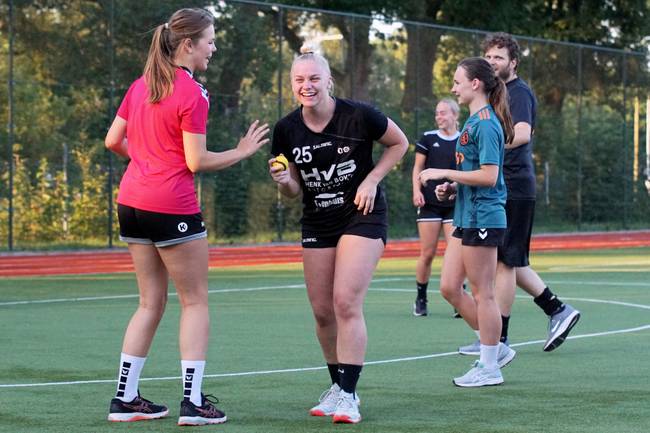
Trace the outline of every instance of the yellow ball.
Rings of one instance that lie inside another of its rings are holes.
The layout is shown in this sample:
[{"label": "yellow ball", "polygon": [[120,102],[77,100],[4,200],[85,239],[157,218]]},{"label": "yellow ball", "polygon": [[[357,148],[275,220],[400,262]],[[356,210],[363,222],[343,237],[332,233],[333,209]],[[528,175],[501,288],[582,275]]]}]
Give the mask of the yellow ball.
[{"label": "yellow ball", "polygon": [[283,171],[287,169],[289,163],[287,159],[283,154],[279,154],[279,155],[275,157],[275,162],[272,163],[272,168],[278,168],[282,170]]}]

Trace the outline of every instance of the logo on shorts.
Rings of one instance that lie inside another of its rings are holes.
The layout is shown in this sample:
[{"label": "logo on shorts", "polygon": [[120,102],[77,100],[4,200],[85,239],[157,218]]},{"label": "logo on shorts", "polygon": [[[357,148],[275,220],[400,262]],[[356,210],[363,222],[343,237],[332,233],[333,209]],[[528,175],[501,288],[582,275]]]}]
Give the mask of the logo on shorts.
[{"label": "logo on shorts", "polygon": [[481,239],[484,240],[487,238],[488,234],[487,229],[479,229],[478,234]]},{"label": "logo on shorts", "polygon": [[465,145],[468,144],[469,140],[469,134],[467,130],[465,130],[462,134],[460,138],[460,143],[461,145]]},{"label": "logo on shorts", "polygon": [[184,222],[180,222],[177,227],[179,231],[180,232],[184,233],[185,232],[188,230],[188,226],[187,223]]},{"label": "logo on shorts", "polygon": [[302,243],[313,243],[317,242],[317,238],[303,238],[302,241]]}]

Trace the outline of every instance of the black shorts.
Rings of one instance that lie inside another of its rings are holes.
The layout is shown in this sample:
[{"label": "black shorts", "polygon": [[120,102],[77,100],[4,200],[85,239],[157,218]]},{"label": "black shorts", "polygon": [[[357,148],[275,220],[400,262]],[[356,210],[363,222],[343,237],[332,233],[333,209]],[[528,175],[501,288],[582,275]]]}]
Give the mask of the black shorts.
[{"label": "black shorts", "polygon": [[450,223],[453,221],[454,211],[454,207],[431,205],[426,203],[424,206],[417,209],[417,217],[416,222],[435,222]]},{"label": "black shorts", "polygon": [[529,265],[529,252],[535,209],[535,200],[507,200],[505,207],[507,222],[507,227],[503,243],[498,250],[498,260],[508,266],[513,267],[524,267]]},{"label": "black shorts", "polygon": [[370,218],[359,213],[354,216],[348,224],[336,233],[324,233],[303,226],[302,233],[302,248],[329,248],[336,247],[342,235],[354,235],[372,239],[381,239],[385,246],[387,239],[387,218],[386,209],[378,212],[373,211]]},{"label": "black shorts", "polygon": [[129,243],[153,245],[157,247],[164,247],[186,242],[193,240],[208,237],[201,213],[187,215],[169,214],[146,211],[123,205],[118,204],[118,216],[120,228],[120,240]]},{"label": "black shorts", "polygon": [[453,236],[462,240],[462,245],[467,246],[480,246],[497,247],[502,243],[506,229],[500,228],[489,228],[485,229],[477,228],[463,228],[457,227],[452,234]]}]

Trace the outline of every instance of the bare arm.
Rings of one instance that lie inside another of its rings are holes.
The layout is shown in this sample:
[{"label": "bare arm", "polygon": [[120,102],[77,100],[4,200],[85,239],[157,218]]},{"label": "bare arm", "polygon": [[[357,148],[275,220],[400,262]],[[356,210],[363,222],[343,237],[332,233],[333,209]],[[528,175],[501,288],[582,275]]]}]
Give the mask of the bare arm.
[{"label": "bare arm", "polygon": [[128,146],[126,137],[127,121],[119,116],[116,116],[105,138],[105,145],[108,149],[117,154],[128,158]]},{"label": "bare arm", "polygon": [[415,158],[412,173],[412,180],[413,202],[414,206],[419,207],[424,206],[425,203],[424,196],[421,189],[421,183],[419,177],[420,172],[424,169],[426,158],[425,154],[417,153],[416,151]]},{"label": "bare arm", "polygon": [[187,165],[191,172],[208,171],[215,171],[223,169],[233,165],[240,161],[249,157],[253,154],[263,145],[269,141],[269,138],[264,138],[269,131],[267,123],[258,127],[258,120],[251,124],[247,133],[239,142],[236,148],[221,152],[214,152],[207,150],[205,134],[196,134],[183,131],[183,140],[185,157]]},{"label": "bare arm", "polygon": [[386,175],[399,161],[408,149],[408,140],[399,127],[389,118],[386,132],[378,141],[385,146],[385,150],[373,170],[370,172],[359,186],[354,201],[358,210],[363,210],[364,215],[372,212],[378,184]]},{"label": "bare arm", "polygon": [[420,175],[420,180],[424,185],[428,180],[443,179],[448,179],[455,182],[471,186],[491,187],[495,186],[498,178],[499,169],[499,165],[489,165],[481,165],[479,170],[467,171],[462,171],[446,169],[428,169],[423,171]]},{"label": "bare arm", "polygon": [[514,125],[514,136],[512,142],[505,145],[505,149],[512,149],[523,145],[530,142],[532,134],[532,129],[530,124],[526,122],[519,122]]}]

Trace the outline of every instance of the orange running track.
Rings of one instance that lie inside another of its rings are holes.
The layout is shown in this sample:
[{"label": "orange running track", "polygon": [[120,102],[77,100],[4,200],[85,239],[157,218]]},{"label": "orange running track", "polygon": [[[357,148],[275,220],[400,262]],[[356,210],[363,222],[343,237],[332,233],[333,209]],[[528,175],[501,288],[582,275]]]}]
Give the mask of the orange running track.
[{"label": "orange running track", "polygon": [[[125,249],[40,254],[26,253],[5,253],[0,256],[0,277],[61,275],[62,274],[85,274],[127,272],[133,272],[133,267],[129,254]],[[531,251],[580,250],[615,248],[650,247],[650,230],[637,231],[538,235],[533,237],[531,244]],[[300,244],[285,245],[267,245],[240,247],[221,247],[209,248],[209,265],[213,268],[300,262],[302,258]],[[416,258],[419,254],[419,244],[417,240],[409,241],[389,241],[384,253],[383,258]],[[442,239],[438,245],[437,255],[444,253],[445,243]]]}]

